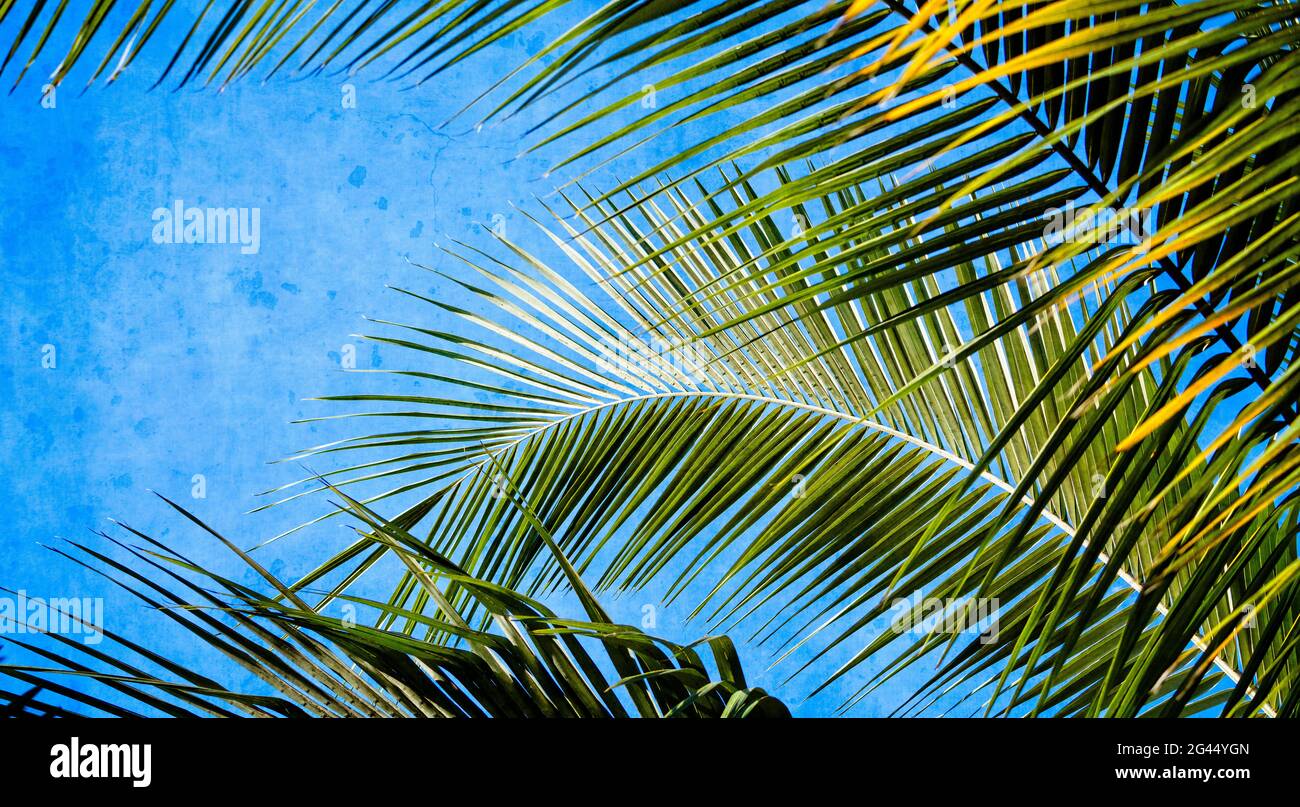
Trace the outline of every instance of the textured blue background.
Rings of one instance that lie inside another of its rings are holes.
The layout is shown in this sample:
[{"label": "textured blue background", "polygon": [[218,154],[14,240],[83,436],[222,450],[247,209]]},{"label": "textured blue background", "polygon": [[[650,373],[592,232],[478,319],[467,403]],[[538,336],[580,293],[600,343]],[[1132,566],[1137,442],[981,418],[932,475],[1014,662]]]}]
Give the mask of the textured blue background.
[{"label": "textured blue background", "polygon": [[[0,313],[5,352],[0,374],[0,480],[10,505],[0,544],[0,584],[36,595],[108,597],[108,626],[184,660],[210,665],[212,657],[108,583],[37,545],[90,538],[111,516],[171,542],[190,556],[228,571],[240,568],[224,550],[165,508],[146,491],[164,492],[246,547],[321,512],[319,497],[252,515],[257,493],[298,478],[301,469],[268,463],[310,445],[357,432],[352,425],[287,425],[290,420],[339,412],[305,397],[373,388],[338,369],[343,344],[357,345],[359,368],[392,366],[401,356],[354,339],[365,314],[445,328],[445,316],[384,289],[387,283],[442,295],[437,279],[408,265],[406,258],[462,272],[433,245],[436,239],[487,240],[476,223],[503,214],[511,238],[547,257],[556,255],[511,205],[536,209],[532,198],[552,191],[544,157],[517,158],[523,131],[540,120],[547,107],[475,133],[468,117],[437,127],[524,56],[536,52],[562,19],[506,41],[425,87],[407,93],[368,79],[319,76],[300,81],[245,82],[223,92],[145,90],[167,58],[178,31],[164,31],[117,85],[76,94],[85,77],[78,70],[48,110],[38,105],[43,62],[14,95],[0,102],[0,163],[5,189],[0,231],[4,292]],[[150,240],[152,210],[180,199],[190,206],[261,207],[261,251],[246,257],[234,246],[157,245]],[[346,540],[346,533],[333,523],[261,549],[261,561],[286,577],[309,568]],[[810,703],[800,697],[853,648],[846,648],[780,692],[802,715],[828,714],[879,666],[869,663]],[[675,639],[696,639],[705,626],[682,623],[692,597],[659,610],[658,633]],[[671,134],[618,161],[624,177],[672,153],[684,137]],[[788,662],[764,674],[772,654],[746,646],[743,653],[754,682],[772,689],[796,668]],[[615,618],[639,624],[642,605],[658,603],[652,590],[609,602]],[[903,679],[853,712],[859,716],[888,712],[914,683]],[[358,106],[344,110],[340,84],[355,83]],[[206,477],[206,499],[189,496],[194,474]],[[41,347],[56,346],[57,368],[43,369]],[[614,175],[604,169],[591,177],[597,187]],[[595,72],[579,84],[594,85],[603,75]],[[206,669],[239,681],[236,671]],[[709,125],[741,120],[740,112]]]}]

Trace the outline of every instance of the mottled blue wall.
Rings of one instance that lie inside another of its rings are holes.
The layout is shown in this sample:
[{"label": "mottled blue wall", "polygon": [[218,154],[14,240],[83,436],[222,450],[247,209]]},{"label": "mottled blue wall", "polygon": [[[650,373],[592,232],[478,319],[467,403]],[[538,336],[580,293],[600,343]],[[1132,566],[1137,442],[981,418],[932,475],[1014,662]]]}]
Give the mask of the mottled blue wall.
[{"label": "mottled blue wall", "polygon": [[[545,158],[517,158],[521,134],[546,108],[476,134],[465,117],[438,128],[453,113],[547,39],[545,26],[526,39],[514,37],[431,84],[410,92],[358,78],[356,109],[342,108],[341,76],[243,83],[224,92],[147,90],[178,32],[166,30],[117,85],[76,94],[85,77],[76,73],[47,110],[37,103],[41,81],[33,78],[0,104],[0,170],[4,186],[0,223],[4,357],[0,369],[0,483],[9,504],[0,543],[0,584],[39,596],[107,596],[108,628],[153,642],[178,658],[191,659],[194,643],[97,577],[37,545],[89,538],[112,517],[167,539],[193,557],[229,570],[240,568],[219,546],[170,512],[146,491],[164,492],[246,547],[320,512],[320,498],[247,516],[259,492],[301,476],[301,468],[267,463],[310,445],[357,431],[355,427],[287,425],[296,419],[339,412],[307,397],[358,390],[367,383],[338,369],[342,345],[357,344],[359,367],[385,367],[407,358],[353,339],[366,314],[447,327],[435,312],[384,289],[388,283],[442,295],[436,277],[411,267],[405,258],[461,272],[435,249],[435,239],[484,240],[475,222],[504,214],[509,235],[530,250],[555,256],[512,205],[536,209],[531,197],[552,191]],[[198,206],[260,207],[260,252],[244,256],[235,246],[154,244],[151,212],[178,199]],[[261,549],[263,562],[285,576],[309,568],[348,538],[340,526],[330,524]],[[869,664],[813,702],[798,704],[799,697],[851,649],[847,648],[781,692],[804,714],[827,714],[877,666]],[[617,174],[627,176],[677,149],[680,136],[670,135],[618,161]],[[705,626],[682,624],[690,599],[659,610],[658,632],[679,639],[696,638]],[[765,674],[771,654],[744,649],[754,682],[772,689],[798,665],[788,662]],[[616,618],[639,623],[642,603],[656,603],[654,591],[610,602]],[[909,688],[900,682],[855,711],[863,716],[889,710]],[[190,496],[195,474],[206,479],[206,498]],[[56,367],[43,367],[44,345],[55,346]],[[597,187],[614,175],[606,168],[591,177]]]}]

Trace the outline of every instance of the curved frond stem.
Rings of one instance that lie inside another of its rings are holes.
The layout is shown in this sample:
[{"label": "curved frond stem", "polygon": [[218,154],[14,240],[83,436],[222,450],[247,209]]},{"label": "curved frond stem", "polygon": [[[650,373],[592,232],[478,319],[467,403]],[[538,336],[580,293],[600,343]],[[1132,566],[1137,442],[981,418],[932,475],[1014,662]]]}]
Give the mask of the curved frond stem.
[{"label": "curved frond stem", "polygon": [[[932,443],[879,422],[808,403],[748,393],[703,390],[699,391],[673,391],[638,395],[605,402],[551,421],[520,436],[514,441],[485,452],[486,456],[468,469],[458,481],[476,474],[500,455],[551,429],[606,409],[648,401],[679,398],[698,399],[741,400],[761,404],[801,410],[863,427],[908,443],[967,471],[975,471],[975,464]],[[1071,539],[1077,534],[1074,527],[1045,507],[1041,511],[1041,517]],[[1016,487],[990,471],[979,471],[980,478],[1009,494],[1015,494]],[[1234,685],[1240,682],[1240,674],[1217,653],[1212,662]],[[1117,576],[1137,594],[1143,591],[1142,583],[1121,567]],[[1191,637],[1191,644],[1202,652],[1208,652],[1208,645],[1199,633]],[[1162,617],[1168,614],[1168,606],[1162,601],[1157,603],[1156,610]],[[1097,560],[1100,565],[1110,564],[1110,559],[1105,552],[1099,552]],[[1027,495],[1020,499],[1024,506],[1033,507],[1035,499]],[[1266,703],[1260,709],[1270,716],[1275,716],[1273,709]],[[1246,696],[1255,698],[1254,687],[1247,687]]]}]

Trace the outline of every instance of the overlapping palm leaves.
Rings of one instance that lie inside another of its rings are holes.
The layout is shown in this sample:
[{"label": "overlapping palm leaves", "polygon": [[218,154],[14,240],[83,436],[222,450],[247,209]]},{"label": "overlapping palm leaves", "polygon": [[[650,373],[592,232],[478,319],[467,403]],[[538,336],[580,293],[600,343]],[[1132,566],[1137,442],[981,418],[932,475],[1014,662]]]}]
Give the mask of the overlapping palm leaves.
[{"label": "overlapping palm leaves", "polygon": [[[206,569],[137,530],[123,528],[142,543],[133,546],[101,534],[132,557],[127,563],[79,542],[57,552],[100,573],[251,675],[265,692],[233,690],[118,633],[102,630],[119,651],[113,654],[54,632],[58,651],[20,639],[13,642],[59,666],[0,664],[0,673],[61,696],[94,713],[121,716],[460,717],[778,717],[790,714],[783,704],[760,689],[748,688],[731,640],[719,635],[687,647],[657,639],[635,628],[613,624],[576,575],[569,579],[582,593],[589,620],[565,620],[521,593],[474,578],[364,506],[342,495],[347,510],[361,525],[358,533],[398,554],[443,607],[433,616],[385,608],[383,604],[349,595],[345,604],[352,610],[371,608],[408,624],[408,632],[380,630],[323,614],[324,603],[308,604],[258,563],[176,504],[171,506],[237,553],[272,589],[265,593]],[[441,598],[439,586],[451,584],[489,614],[496,631],[477,630]],[[69,709],[35,701],[36,689],[22,696],[4,692],[10,711],[26,716],[67,716]],[[115,690],[118,698],[105,699],[71,679],[87,679]],[[695,645],[705,645],[720,676],[715,681]],[[439,640],[410,636],[415,628]],[[604,659],[590,651],[592,643],[604,649]],[[133,653],[142,659],[134,664],[124,660]]]},{"label": "overlapping palm leaves", "polygon": [[[1291,501],[1234,527],[1203,563],[1168,557],[1167,537],[1184,527],[1228,515],[1236,502],[1213,501],[1216,473],[1199,448],[1213,405],[1191,424],[1172,419],[1161,426],[1159,450],[1113,453],[1114,444],[1177,393],[1181,368],[1205,350],[1202,342],[1138,371],[1145,352],[1115,346],[1162,311],[1174,292],[1149,292],[1148,272],[1069,307],[1043,306],[1053,279],[1035,272],[1008,286],[1034,256],[1005,269],[980,250],[958,268],[962,280],[988,289],[949,309],[935,277],[921,269],[938,239],[915,240],[905,222],[874,220],[849,239],[810,236],[822,223],[864,213],[860,188],[819,199],[820,214],[799,206],[806,248],[795,250],[768,215],[729,229],[717,200],[703,210],[677,189],[638,199],[639,223],[627,214],[557,222],[545,231],[603,291],[594,298],[519,247],[505,242],[508,260],[459,249],[481,280],[448,278],[498,315],[423,299],[463,320],[467,329],[444,333],[410,325],[373,337],[427,359],[433,367],[407,375],[460,386],[460,396],[341,395],[338,400],[399,402],[397,417],[449,417],[459,428],[390,432],[323,447],[320,452],[382,451],[388,456],[352,467],[349,484],[391,479],[389,495],[420,489],[433,492],[396,520],[405,526],[430,525],[430,546],[503,583],[542,589],[560,579],[532,525],[491,494],[501,483],[498,461],[581,571],[598,570],[600,585],[635,589],[671,571],[670,597],[721,562],[726,568],[700,612],[720,622],[760,614],[757,636],[835,632],[829,646],[850,640],[890,609],[890,598],[924,590],[939,598],[977,595],[1005,602],[997,638],[972,641],[933,683],[946,688],[990,669],[1035,671],[1012,679],[1017,704],[1035,695],[1042,709],[1120,713],[1159,702],[1173,710],[1217,682],[1188,671],[1203,660],[1235,675],[1244,657],[1283,651],[1273,662],[1286,669],[1295,662],[1285,640],[1256,649],[1255,633],[1218,645],[1248,604],[1255,625],[1267,618],[1293,628],[1294,512]],[[826,249],[857,256],[805,283],[811,290],[827,277],[838,294],[774,295],[756,278],[707,307],[696,305],[700,290],[750,264],[779,266],[769,277],[827,265]],[[840,676],[893,640],[911,645],[898,663],[915,660],[944,639],[885,633],[834,674]],[[348,567],[351,580],[378,559],[358,543],[299,584]],[[408,575],[389,605],[418,610],[427,604]],[[1236,445],[1213,458],[1219,468],[1245,468],[1252,451]],[[1023,203],[999,211],[1009,231],[1040,212]],[[762,194],[742,184],[733,209],[743,208]],[[711,228],[709,236],[681,242],[682,230]],[[1199,706],[1222,705],[1222,689]],[[1259,709],[1258,697],[1232,706]]]},{"label": "overlapping palm leaves", "polygon": [[[1223,713],[1295,713],[1296,407],[1296,9],[1290,2],[988,2],[691,2],[610,2],[542,50],[505,84],[494,117],[512,114],[612,63],[622,75],[554,113],[537,145],[575,143],[557,169],[591,171],[668,130],[698,132],[698,142],[592,199],[570,184],[579,221],[557,233],[558,245],[615,292],[615,301],[593,300],[513,246],[517,275],[472,252],[464,256],[504,278],[484,281],[499,313],[454,312],[498,340],[417,331],[387,340],[504,379],[517,404],[493,410],[468,396],[504,393],[501,383],[468,382],[462,401],[406,399],[456,429],[396,432],[328,449],[419,447],[363,473],[416,472],[403,486],[437,490],[398,522],[495,579],[545,586],[560,580],[535,532],[544,523],[585,567],[600,564],[602,585],[641,586],[682,557],[674,592],[710,564],[729,563],[707,615],[740,617],[769,600],[782,607],[771,627],[833,624],[841,641],[882,611],[885,597],[922,588],[1008,600],[998,640],[949,652],[929,694],[987,678],[995,708],[1105,715],[1218,706]],[[565,4],[443,3],[232,3],[180,80],[229,81],[266,62],[282,38],[289,50],[271,67],[358,68],[388,57],[388,77],[418,82]],[[1137,250],[1074,238],[1043,245],[1043,215],[1072,201],[1155,211]],[[489,453],[502,463],[541,518],[537,525],[490,496]],[[653,338],[708,348],[689,371],[655,362]],[[113,3],[96,3],[61,71],[81,55]],[[650,360],[634,370],[598,350],[609,336]],[[107,58],[130,63],[129,31],[151,31],[139,10]],[[428,599],[409,575],[393,600],[420,609]],[[321,572],[378,557],[360,544]],[[655,72],[653,110],[638,110],[646,72]],[[639,188],[670,171],[677,178],[651,199]],[[893,669],[945,643],[926,636]],[[693,188],[696,178],[722,166],[723,181]],[[783,488],[798,474],[806,483],[798,500]]]}]

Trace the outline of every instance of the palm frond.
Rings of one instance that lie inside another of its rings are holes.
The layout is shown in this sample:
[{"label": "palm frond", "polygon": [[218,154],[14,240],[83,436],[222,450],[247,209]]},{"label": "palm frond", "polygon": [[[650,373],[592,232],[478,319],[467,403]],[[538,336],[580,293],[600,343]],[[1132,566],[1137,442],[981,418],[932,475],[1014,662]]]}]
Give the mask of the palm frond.
[{"label": "palm frond", "polygon": [[[796,209],[805,224],[792,243],[760,202],[764,193],[724,172],[732,207],[700,185],[701,204],[673,185],[631,199],[626,212],[574,202],[578,220],[542,229],[601,292],[594,298],[537,258],[502,238],[505,260],[460,244],[452,254],[480,276],[479,282],[441,276],[486,313],[408,292],[466,325],[452,334],[393,322],[375,339],[432,361],[436,372],[397,371],[439,386],[436,396],[347,394],[331,400],[400,405],[360,417],[433,418],[436,428],[378,434],[318,448],[316,453],[380,452],[382,458],[347,467],[338,485],[387,484],[368,502],[423,490],[423,498],[394,521],[426,533],[428,546],[484,576],[539,593],[563,582],[547,555],[539,524],[599,587],[637,589],[664,575],[672,598],[719,562],[727,568],[695,612],[716,623],[749,621],[761,641],[802,641],[832,632],[814,661],[887,615],[891,599],[923,590],[939,598],[995,600],[1009,605],[998,638],[960,655],[937,686],[968,682],[994,658],[1000,671],[990,702],[1037,695],[1036,708],[1066,709],[1060,691],[1091,699],[1076,710],[1122,715],[1155,708],[1180,709],[1215,684],[1202,662],[1243,687],[1232,708],[1276,710],[1242,674],[1247,658],[1293,670],[1294,650],[1280,634],[1240,636],[1243,605],[1291,625],[1295,542],[1293,480],[1277,464],[1276,408],[1263,407],[1239,442],[1204,450],[1216,404],[1241,391],[1245,378],[1218,384],[1195,419],[1164,419],[1141,451],[1115,452],[1117,444],[1181,394],[1180,382],[1211,345],[1205,337],[1166,357],[1149,355],[1194,314],[1149,327],[1178,292],[1151,289],[1152,269],[1065,304],[1050,294],[1059,277],[1033,266],[1042,240],[1026,227],[1046,200],[1013,194],[1018,204],[977,201],[1001,230],[980,244],[965,243],[955,222],[929,238],[912,234],[908,195],[882,191],[898,208],[864,216],[865,188],[849,186]],[[344,567],[355,580],[378,560],[356,544],[295,584],[302,587]],[[428,604],[409,574],[389,603],[418,612]],[[538,518],[530,521],[496,493],[503,483],[522,494]],[[885,633],[829,680],[904,637]],[[928,635],[905,655],[914,661],[948,640]],[[781,171],[773,195],[800,181]],[[1121,622],[1094,633],[1111,610]],[[1201,365],[1207,375],[1224,359],[1218,355]],[[1111,259],[1103,250],[1078,271]],[[947,278],[927,267],[957,266]],[[462,426],[442,432],[444,417]]]},{"label": "palm frond", "polygon": [[[85,86],[103,77],[108,84],[119,78],[172,21],[186,34],[162,46],[172,50],[167,66],[155,80],[154,87],[174,78],[176,88],[199,83],[223,88],[265,67],[264,81],[284,70],[316,75],[332,68],[349,74],[388,56],[392,62],[385,76],[395,79],[414,74],[421,81],[429,80],[459,61],[565,4],[565,0],[536,0],[526,3],[449,0],[422,3],[416,8],[386,0],[367,9],[368,2],[301,0],[277,3],[251,0],[206,1],[197,10],[171,0],[142,0],[134,4],[95,0],[80,18],[78,9],[69,10],[66,0],[55,5],[43,0],[22,4],[9,0],[0,3],[0,25],[10,23],[12,41],[0,66],[0,74],[12,65],[18,71],[10,91],[16,89],[34,65],[62,39],[70,39],[68,49],[46,80],[46,86],[59,87],[83,59],[95,66]],[[91,46],[108,45],[96,62]]]},{"label": "palm frond", "polygon": [[[359,535],[397,554],[415,570],[425,593],[443,606],[434,616],[417,614],[349,595],[348,606],[412,621],[451,638],[438,644],[323,614],[247,555],[176,504],[168,504],[229,547],[273,589],[265,594],[206,569],[144,534],[125,526],[127,533],[144,543],[133,546],[102,534],[131,557],[123,562],[81,543],[56,551],[98,572],[247,672],[266,692],[235,690],[109,630],[102,633],[125,653],[111,654],[58,633],[49,633],[57,647],[14,638],[13,643],[58,666],[0,663],[0,674],[37,686],[93,711],[109,715],[383,717],[788,717],[786,706],[760,689],[748,687],[733,644],[723,635],[684,646],[654,638],[637,629],[611,623],[592,599],[587,620],[562,619],[525,595],[472,577],[364,506],[343,496],[344,509],[360,521]],[[442,597],[441,587],[455,587],[490,615],[496,631],[476,630]],[[23,698],[6,697],[12,709],[63,716],[68,710],[31,701],[32,692]],[[84,681],[115,690],[115,701],[97,697]],[[142,657],[150,669],[126,662],[127,653]],[[715,680],[700,651],[706,650],[718,675]],[[592,642],[605,649],[603,660],[588,649]]]}]

